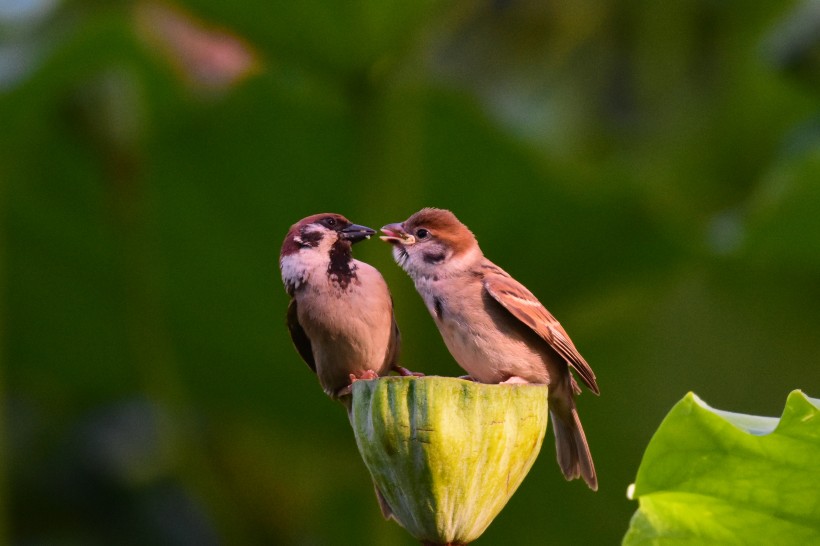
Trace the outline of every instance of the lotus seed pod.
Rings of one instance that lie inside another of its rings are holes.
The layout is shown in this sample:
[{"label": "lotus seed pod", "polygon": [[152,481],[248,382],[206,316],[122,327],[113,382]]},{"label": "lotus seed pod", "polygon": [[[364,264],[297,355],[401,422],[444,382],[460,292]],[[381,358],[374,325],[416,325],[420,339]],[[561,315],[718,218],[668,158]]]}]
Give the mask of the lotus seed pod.
[{"label": "lotus seed pod", "polygon": [[547,387],[543,385],[488,385],[454,378],[428,377],[391,377],[353,383],[351,420],[360,454],[399,523],[414,537],[426,544],[466,544],[478,538],[501,510],[521,483],[537,457],[546,431],[548,419]]}]

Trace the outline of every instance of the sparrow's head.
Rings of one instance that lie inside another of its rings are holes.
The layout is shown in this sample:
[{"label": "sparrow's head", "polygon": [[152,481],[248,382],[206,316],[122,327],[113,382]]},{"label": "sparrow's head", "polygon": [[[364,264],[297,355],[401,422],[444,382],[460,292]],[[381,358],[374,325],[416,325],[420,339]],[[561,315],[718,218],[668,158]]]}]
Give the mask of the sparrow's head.
[{"label": "sparrow's head", "polygon": [[351,265],[351,245],[368,238],[377,232],[373,229],[352,223],[342,215],[330,213],[308,216],[292,226],[285,237],[280,254],[280,265],[283,279],[289,292],[306,282],[315,271],[324,271],[333,276],[335,281],[346,285],[355,275],[355,267]]},{"label": "sparrow's head", "polygon": [[381,239],[393,245],[393,254],[397,263],[413,277],[444,276],[461,272],[481,258],[482,254],[473,233],[448,210],[432,208],[425,208],[410,216],[405,222],[386,225],[382,229],[383,235]]}]

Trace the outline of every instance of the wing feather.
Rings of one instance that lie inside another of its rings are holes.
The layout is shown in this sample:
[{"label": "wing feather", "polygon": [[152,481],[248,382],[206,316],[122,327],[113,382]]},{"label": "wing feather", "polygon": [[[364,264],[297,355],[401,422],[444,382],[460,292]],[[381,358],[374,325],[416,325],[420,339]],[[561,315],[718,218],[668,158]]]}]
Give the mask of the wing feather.
[{"label": "wing feather", "polygon": [[563,328],[555,318],[537,299],[529,290],[501,270],[497,269],[486,274],[483,281],[485,290],[517,319],[529,327],[536,333],[576,371],[581,379],[596,395],[600,393],[594,373],[589,365],[580,354]]},{"label": "wing feather", "polygon": [[310,340],[298,320],[297,304],[295,299],[292,299],[288,305],[287,316],[287,323],[292,341],[296,349],[302,358],[314,373],[316,373],[316,366],[312,350],[312,346]]},{"label": "wing feather", "polygon": [[392,317],[391,332],[390,338],[388,344],[388,351],[387,362],[391,367],[398,364],[399,360],[401,345],[401,334],[396,321],[395,315],[393,312],[393,301],[391,295],[391,313]]}]

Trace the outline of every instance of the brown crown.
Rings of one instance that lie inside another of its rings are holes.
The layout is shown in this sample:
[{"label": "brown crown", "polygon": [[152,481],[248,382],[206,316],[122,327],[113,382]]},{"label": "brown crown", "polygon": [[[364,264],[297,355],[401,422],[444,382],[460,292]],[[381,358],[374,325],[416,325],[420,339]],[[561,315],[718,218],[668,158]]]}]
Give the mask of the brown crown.
[{"label": "brown crown", "polygon": [[458,254],[467,250],[477,244],[475,237],[471,231],[449,210],[433,208],[424,208],[411,216],[403,224],[405,231],[410,234],[414,234],[420,228],[425,228],[436,238],[446,243]]}]

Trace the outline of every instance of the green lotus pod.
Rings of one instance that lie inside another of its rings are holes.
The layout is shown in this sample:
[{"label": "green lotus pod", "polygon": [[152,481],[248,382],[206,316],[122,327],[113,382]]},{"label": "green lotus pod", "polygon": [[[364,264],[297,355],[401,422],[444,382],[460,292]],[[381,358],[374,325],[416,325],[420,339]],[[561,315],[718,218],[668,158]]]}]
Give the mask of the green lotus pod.
[{"label": "green lotus pod", "polygon": [[398,522],[414,537],[426,544],[466,544],[479,537],[505,505],[523,480],[538,455],[547,427],[548,418],[547,387],[543,385],[489,385],[453,378],[429,377],[389,377],[353,383],[351,421],[361,456]]}]

